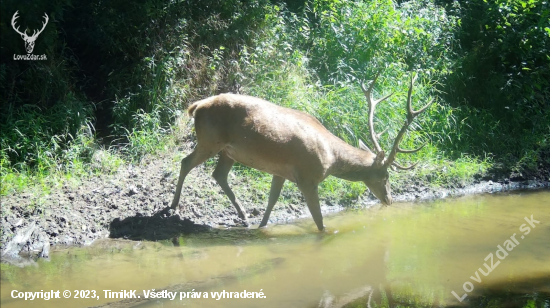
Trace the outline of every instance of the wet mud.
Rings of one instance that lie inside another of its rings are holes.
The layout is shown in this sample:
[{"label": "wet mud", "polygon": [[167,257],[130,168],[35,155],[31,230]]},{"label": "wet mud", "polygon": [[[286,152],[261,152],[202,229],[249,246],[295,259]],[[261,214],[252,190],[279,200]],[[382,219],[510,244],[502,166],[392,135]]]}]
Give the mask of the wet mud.
[{"label": "wet mud", "polygon": [[[1,233],[2,261],[22,266],[32,263],[33,258],[48,257],[51,249],[77,245],[86,246],[100,238],[117,238],[152,241],[169,239],[191,233],[201,232],[214,228],[233,228],[245,226],[236,211],[211,175],[212,168],[202,165],[194,169],[187,177],[180,201],[180,209],[173,211],[168,209],[174,193],[179,162],[174,160],[174,155],[165,156],[145,158],[139,166],[129,165],[120,169],[114,174],[91,177],[77,184],[54,188],[46,195],[26,192],[2,197]],[[394,190],[394,200],[398,202],[431,200],[472,194],[500,192],[513,190],[549,188],[549,181],[527,180],[512,181],[507,179],[500,181],[487,180],[463,187],[431,189],[422,183],[412,183]],[[260,191],[254,187],[253,179],[240,178],[230,175],[229,181],[242,205],[246,210],[252,229],[258,226],[264,213],[269,191]],[[291,201],[277,204],[271,214],[269,223],[284,223],[301,218],[309,219],[310,214],[301,195],[283,190],[281,197]],[[323,214],[337,212],[347,208],[336,200],[321,200]],[[354,203],[353,207],[369,207],[379,203],[377,199],[367,191]],[[185,153],[191,152],[192,143],[188,143],[178,149]]]}]

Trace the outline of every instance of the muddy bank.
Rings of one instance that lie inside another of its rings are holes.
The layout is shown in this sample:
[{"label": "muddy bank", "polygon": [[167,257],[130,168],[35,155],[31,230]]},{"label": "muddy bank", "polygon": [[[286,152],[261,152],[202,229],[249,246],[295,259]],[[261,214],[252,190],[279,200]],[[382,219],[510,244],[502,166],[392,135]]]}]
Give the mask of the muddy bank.
[{"label": "muddy bank", "polygon": [[[77,185],[55,188],[46,196],[30,192],[20,193],[2,198],[1,233],[2,261],[20,265],[28,264],[29,260],[19,256],[48,257],[51,248],[77,245],[90,245],[94,240],[107,237],[137,240],[168,240],[185,233],[199,232],[213,228],[243,227],[243,223],[225,195],[211,176],[213,168],[202,165],[194,169],[187,177],[180,202],[181,209],[175,213],[167,210],[174,193],[179,163],[172,154],[159,157],[146,158],[140,166],[129,165],[118,170],[116,174],[91,177]],[[549,181],[533,180],[512,181],[508,180],[497,181],[487,180],[463,187],[433,189],[416,182],[394,190],[394,200],[398,202],[427,200],[481,193],[550,187]],[[264,213],[269,191],[258,191],[251,179],[230,176],[230,184],[247,212],[253,228],[259,224]],[[276,205],[271,215],[270,223],[282,223],[311,216],[300,193],[283,190],[281,197],[289,201]],[[336,200],[321,200],[323,213],[337,212],[345,208]],[[353,206],[366,207],[379,203],[368,191]],[[190,153],[192,144],[188,143],[180,149],[184,153]]]}]

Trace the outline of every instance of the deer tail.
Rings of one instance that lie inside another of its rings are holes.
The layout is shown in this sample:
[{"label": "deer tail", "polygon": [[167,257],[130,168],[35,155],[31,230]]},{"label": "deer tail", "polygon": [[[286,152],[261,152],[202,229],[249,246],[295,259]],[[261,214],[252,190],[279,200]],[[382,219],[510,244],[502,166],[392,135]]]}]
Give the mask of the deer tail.
[{"label": "deer tail", "polygon": [[198,101],[192,104],[188,107],[187,112],[190,117],[194,117],[194,115],[195,111],[198,106],[202,101]]},{"label": "deer tail", "polygon": [[187,108],[187,112],[190,117],[195,117],[197,109],[201,105],[211,102],[217,99],[218,96],[214,96],[201,100],[197,101],[193,103]]}]

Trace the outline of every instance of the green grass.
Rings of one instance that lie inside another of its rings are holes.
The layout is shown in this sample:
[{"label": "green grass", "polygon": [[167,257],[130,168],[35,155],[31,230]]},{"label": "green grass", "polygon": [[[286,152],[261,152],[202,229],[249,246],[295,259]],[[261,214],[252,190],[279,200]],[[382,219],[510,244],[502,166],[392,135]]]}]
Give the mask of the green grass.
[{"label": "green grass", "polygon": [[[162,2],[152,0],[141,6],[118,6],[119,2],[95,4],[85,8],[104,10],[113,16],[126,11],[126,19],[113,19],[106,15],[90,16],[78,10],[73,13],[83,19],[66,21],[74,24],[67,34],[67,43],[54,52],[52,62],[33,64],[29,67],[0,64],[0,79],[7,104],[2,108],[0,165],[1,195],[22,191],[31,186],[40,187],[44,191],[70,181],[111,172],[129,162],[139,162],[143,156],[168,152],[192,133],[190,125],[178,123],[184,108],[191,102],[220,92],[235,91],[263,98],[284,106],[304,111],[315,116],[333,133],[355,147],[361,139],[370,145],[367,118],[367,105],[360,87],[361,81],[369,81],[378,71],[382,73],[374,89],[376,98],[394,92],[392,97],[377,107],[374,126],[377,132],[388,129],[379,142],[388,151],[406,116],[405,104],[409,78],[414,74],[419,75],[412,98],[416,109],[433,99],[437,102],[416,120],[402,142],[402,148],[415,148],[424,143],[428,145],[421,151],[411,155],[398,154],[398,160],[403,164],[419,162],[418,168],[409,172],[392,172],[391,181],[397,188],[413,181],[436,187],[453,187],[467,185],[497,166],[504,165],[506,170],[529,175],[550,164],[548,152],[550,136],[549,108],[535,108],[546,95],[533,95],[519,105],[517,121],[503,121],[490,110],[471,107],[467,103],[450,105],[445,99],[458,93],[442,93],[458,70],[455,32],[460,31],[458,18],[430,0],[404,2],[399,5],[387,0],[364,2],[315,0],[307,3],[304,12],[289,12],[284,5],[261,0],[245,4],[236,1],[213,4],[207,11],[194,1],[183,9],[178,1],[160,10],[153,9]],[[349,204],[366,191],[363,184],[328,178],[320,187],[321,197]],[[100,104],[112,118],[105,128],[116,142],[111,146],[102,144],[94,135],[95,104]],[[238,165],[234,170],[237,175],[252,179],[251,188],[268,194],[271,176]],[[101,65],[93,76],[80,76],[78,57]],[[95,17],[98,29],[84,33],[77,26]],[[9,88],[17,78],[33,88]],[[54,47],[58,35],[53,31],[44,34]],[[122,33],[118,29],[125,24],[136,24]],[[93,87],[105,81],[103,92]],[[207,165],[213,168],[216,160],[208,160]],[[522,118],[521,110],[527,110],[528,118]],[[104,97],[90,97],[100,91]],[[85,50],[97,50],[97,54],[90,54]]]},{"label": "green grass", "polygon": [[52,189],[61,187],[66,184],[76,185],[90,176],[98,176],[115,173],[125,162],[124,156],[118,154],[114,151],[104,150],[95,150],[91,163],[76,159],[71,161],[69,168],[60,169],[55,166],[48,168],[44,168],[39,171],[28,168],[21,170],[7,169],[2,170],[0,177],[1,185],[0,196],[4,196],[25,191],[33,191],[37,194],[42,195],[49,194]]}]

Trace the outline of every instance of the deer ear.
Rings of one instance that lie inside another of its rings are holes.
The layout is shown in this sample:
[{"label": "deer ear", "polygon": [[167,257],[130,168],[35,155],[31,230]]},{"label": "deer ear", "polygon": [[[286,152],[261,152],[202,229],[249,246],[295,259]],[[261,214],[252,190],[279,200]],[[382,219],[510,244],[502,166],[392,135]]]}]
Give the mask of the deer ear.
[{"label": "deer ear", "polygon": [[385,155],[384,151],[382,149],[376,156],[374,160],[373,166],[379,167],[383,166]]},{"label": "deer ear", "polygon": [[372,152],[368,146],[360,139],[359,140],[359,148],[365,151]]}]

